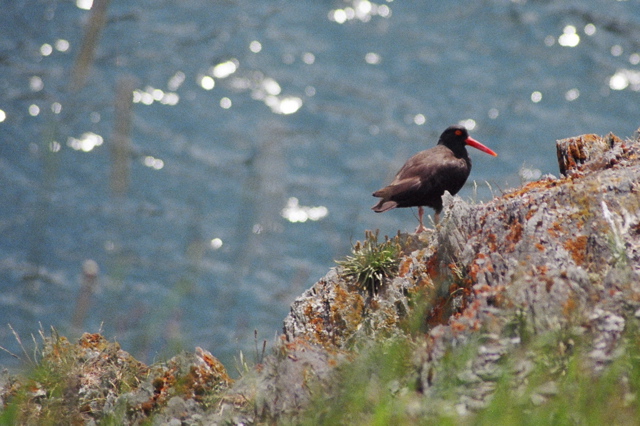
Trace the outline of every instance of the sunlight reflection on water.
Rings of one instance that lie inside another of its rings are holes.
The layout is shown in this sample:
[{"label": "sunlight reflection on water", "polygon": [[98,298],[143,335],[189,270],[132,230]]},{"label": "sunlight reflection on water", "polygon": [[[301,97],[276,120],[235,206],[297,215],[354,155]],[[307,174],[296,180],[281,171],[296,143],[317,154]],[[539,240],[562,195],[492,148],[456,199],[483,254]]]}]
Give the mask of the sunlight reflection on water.
[{"label": "sunlight reflection on water", "polygon": [[311,207],[299,205],[298,199],[292,196],[287,202],[286,207],[282,210],[281,215],[290,222],[295,223],[305,223],[307,220],[316,221],[323,219],[328,215],[328,210],[325,206]]},{"label": "sunlight reflection on water", "polygon": [[[638,125],[640,80],[639,6],[633,2],[586,1],[572,6],[557,2],[495,1],[476,3],[463,1],[418,3],[356,0],[329,3],[301,1],[283,5],[267,1],[207,2],[112,2],[85,88],[70,94],[68,79],[82,44],[92,0],[75,0],[76,7],[27,7],[25,2],[8,2],[0,18],[7,35],[1,42],[8,59],[0,62],[0,86],[4,95],[0,111],[0,174],[3,180],[0,208],[0,271],[7,276],[5,297],[0,300],[0,323],[11,322],[27,336],[36,322],[69,327],[81,281],[78,277],[85,259],[99,264],[101,286],[84,325],[87,330],[102,328],[138,357],[150,359],[169,347],[179,335],[184,346],[203,345],[228,362],[238,349],[252,344],[254,328],[269,339],[279,327],[292,299],[322,276],[365,230],[378,228],[388,234],[416,228],[411,209],[376,216],[370,212],[371,192],[389,179],[411,154],[434,145],[439,133],[451,123],[462,123],[501,155],[495,163],[475,155],[470,183],[459,196],[479,202],[492,198],[494,190],[556,172],[554,140],[580,133],[613,133],[628,137]],[[117,110],[114,99],[118,80],[132,76],[129,143],[117,154],[114,150]],[[113,164],[121,163],[126,184],[122,193],[111,193]],[[15,25],[29,16],[29,32]],[[0,326],[0,346],[8,335]]]},{"label": "sunlight reflection on water", "polygon": [[351,6],[340,9],[331,10],[328,15],[329,19],[339,24],[343,24],[347,21],[357,19],[363,22],[369,22],[373,16],[379,16],[387,18],[391,16],[391,9],[385,4],[380,5],[364,0],[354,0],[350,2]]}]

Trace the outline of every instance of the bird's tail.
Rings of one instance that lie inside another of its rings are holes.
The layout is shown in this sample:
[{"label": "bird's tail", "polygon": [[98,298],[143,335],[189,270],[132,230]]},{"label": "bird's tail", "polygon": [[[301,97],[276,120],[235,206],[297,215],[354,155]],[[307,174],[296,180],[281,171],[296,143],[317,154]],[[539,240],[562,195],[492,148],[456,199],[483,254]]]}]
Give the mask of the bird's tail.
[{"label": "bird's tail", "polygon": [[387,211],[397,207],[397,202],[389,200],[381,199],[377,204],[372,207],[372,210],[377,213],[379,213]]}]

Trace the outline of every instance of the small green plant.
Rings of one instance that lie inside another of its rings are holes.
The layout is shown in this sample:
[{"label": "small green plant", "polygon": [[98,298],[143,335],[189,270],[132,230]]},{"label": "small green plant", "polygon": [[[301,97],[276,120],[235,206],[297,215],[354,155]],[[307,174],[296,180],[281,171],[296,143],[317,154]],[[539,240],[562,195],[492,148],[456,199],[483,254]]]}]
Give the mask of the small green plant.
[{"label": "small green plant", "polygon": [[373,231],[366,230],[365,233],[365,240],[361,243],[359,240],[352,248],[353,256],[348,256],[343,260],[335,262],[342,267],[345,275],[353,278],[361,289],[366,289],[372,294],[378,291],[383,282],[384,278],[389,277],[396,273],[399,261],[399,257],[402,251],[399,235],[391,239],[386,236],[384,242],[378,243],[379,230]]}]

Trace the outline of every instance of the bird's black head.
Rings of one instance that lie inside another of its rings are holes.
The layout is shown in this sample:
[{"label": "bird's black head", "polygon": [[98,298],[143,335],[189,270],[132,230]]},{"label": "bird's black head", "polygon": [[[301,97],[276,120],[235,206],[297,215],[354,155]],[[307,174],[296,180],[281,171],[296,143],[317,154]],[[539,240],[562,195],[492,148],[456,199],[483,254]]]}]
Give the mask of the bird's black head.
[{"label": "bird's black head", "polygon": [[466,142],[469,137],[468,131],[464,126],[458,125],[452,125],[445,130],[440,136],[438,143],[438,145],[444,145],[450,149],[455,152],[462,151],[466,151],[465,146],[467,144]]},{"label": "bird's black head", "polygon": [[496,153],[479,142],[469,136],[467,129],[463,126],[459,125],[452,125],[445,130],[441,135],[437,145],[444,145],[452,151],[458,156],[466,156],[467,152],[465,146],[468,145],[473,147],[493,156],[497,156]]}]

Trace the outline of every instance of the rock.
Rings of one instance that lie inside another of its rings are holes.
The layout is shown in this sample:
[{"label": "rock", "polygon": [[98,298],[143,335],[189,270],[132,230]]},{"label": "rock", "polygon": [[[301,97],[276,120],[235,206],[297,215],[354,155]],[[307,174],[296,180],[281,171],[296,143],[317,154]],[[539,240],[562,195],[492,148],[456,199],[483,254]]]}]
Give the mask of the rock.
[{"label": "rock", "polygon": [[[197,348],[195,354],[180,354],[165,363],[159,363],[149,367],[136,360],[116,343],[108,342],[102,335],[85,333],[74,345],[54,330],[49,338],[40,333],[44,340],[39,367],[40,375],[45,379],[34,389],[29,379],[14,379],[3,382],[0,391],[3,402],[8,403],[25,386],[32,387],[32,395],[22,404],[23,416],[16,420],[21,424],[42,424],[38,417],[55,418],[57,424],[96,424],[107,418],[114,423],[131,424],[140,423],[152,413],[156,414],[153,424],[196,424],[204,411],[202,402],[206,392],[219,391],[229,386],[231,381],[221,364],[207,351]],[[54,397],[55,393],[63,393],[62,401]]]},{"label": "rock", "polygon": [[[433,290],[445,300],[428,314],[427,322],[431,324],[426,350],[416,354],[422,390],[434,386],[438,378],[431,373],[451,346],[468,344],[478,330],[492,330],[498,336],[505,336],[516,317],[520,323],[519,336],[512,340],[502,338],[478,347],[470,370],[461,373],[460,380],[466,385],[459,391],[466,396],[460,403],[470,410],[483,406],[490,393],[486,384],[499,378],[504,370],[500,363],[501,357],[523,343],[522,338],[562,330],[588,337],[594,372],[615,358],[627,315],[635,315],[640,305],[640,249],[640,202],[637,192],[640,181],[640,145],[634,141],[623,141],[611,134],[605,137],[589,135],[557,141],[561,178],[547,177],[506,193],[483,205],[472,206],[458,198],[445,193],[443,218],[436,231],[420,238],[423,246],[401,258],[398,277],[386,283],[380,296],[371,300],[356,292],[340,276],[340,270],[333,270],[293,305],[291,314],[285,320],[285,336],[336,349],[344,349],[346,343],[380,336],[378,328],[364,326],[378,315],[378,324],[390,324],[385,334],[392,334],[404,310],[393,308],[411,306],[410,294],[418,287]],[[526,358],[513,373],[518,380],[523,380],[534,369]],[[574,343],[560,341],[554,350],[564,354]],[[541,403],[551,395],[541,391],[530,397]]]},{"label": "rock", "polygon": [[[586,135],[557,141],[560,178],[548,176],[504,193],[483,205],[472,205],[447,193],[443,196],[444,208],[440,224],[431,232],[396,237],[402,247],[395,276],[385,277],[374,292],[357,283],[337,266],[293,303],[273,353],[234,383],[211,353],[199,348],[192,354],[181,354],[164,363],[146,367],[100,336],[86,334],[75,346],[56,335],[46,342],[43,357],[55,368],[65,367],[64,422],[92,424],[107,418],[125,423],[141,423],[151,416],[153,424],[220,424],[297,423],[312,400],[325,397],[328,404],[341,391],[336,384],[336,370],[381,342],[400,340],[410,342],[409,374],[383,384],[376,373],[364,381],[370,388],[367,394],[373,401],[385,391],[406,402],[406,412],[419,422],[423,416],[466,416],[487,406],[506,382],[513,391],[506,396],[534,406],[546,403],[562,391],[556,380],[546,378],[531,390],[527,381],[542,369],[560,380],[567,371],[567,360],[579,344],[586,355],[579,366],[595,376],[624,352],[628,324],[640,318],[640,142],[610,136]],[[36,424],[40,413],[60,402],[50,400],[47,384],[31,383],[21,422]],[[3,375],[0,381],[0,401],[6,403],[26,385],[24,381]],[[453,352],[465,354],[463,361],[449,359]],[[544,349],[531,348],[531,341]],[[119,388],[130,389],[119,395]]]},{"label": "rock", "polygon": [[604,138],[594,134],[590,134],[559,140],[556,143],[560,174],[567,175],[588,169],[593,170],[602,169],[608,166],[615,164],[615,157],[617,153],[612,152],[613,149],[621,145],[622,141],[616,136],[611,133]]}]

